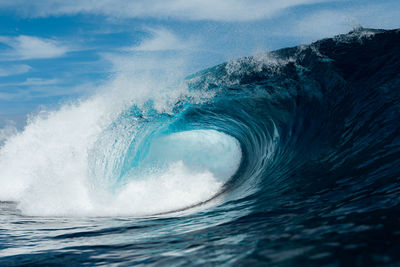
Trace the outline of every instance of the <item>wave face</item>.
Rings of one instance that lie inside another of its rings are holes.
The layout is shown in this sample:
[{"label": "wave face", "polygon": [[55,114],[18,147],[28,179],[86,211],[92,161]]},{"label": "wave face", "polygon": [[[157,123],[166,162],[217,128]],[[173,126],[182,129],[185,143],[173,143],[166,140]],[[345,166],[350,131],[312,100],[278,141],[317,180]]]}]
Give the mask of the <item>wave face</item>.
[{"label": "wave face", "polygon": [[399,264],[400,236],[400,30],[359,30],[310,44],[244,58],[216,66],[191,76],[177,90],[150,92],[146,90],[136,92],[134,97],[112,92],[38,116],[30,121],[23,131],[9,138],[0,150],[0,193],[3,229],[0,236],[1,263],[9,265],[43,263],[56,264],[66,260],[71,263],[112,264],[251,264],[295,265],[302,264]]}]

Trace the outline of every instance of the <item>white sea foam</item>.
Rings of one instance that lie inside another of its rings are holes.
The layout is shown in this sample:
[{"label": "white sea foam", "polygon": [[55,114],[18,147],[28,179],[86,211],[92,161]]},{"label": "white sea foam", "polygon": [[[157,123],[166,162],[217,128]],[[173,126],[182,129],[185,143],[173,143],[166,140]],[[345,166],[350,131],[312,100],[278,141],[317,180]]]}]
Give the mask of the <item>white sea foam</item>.
[{"label": "white sea foam", "polygon": [[18,201],[18,207],[24,214],[35,215],[86,215],[93,216],[116,215],[145,215],[171,211],[187,207],[209,199],[220,191],[224,183],[236,170],[240,162],[241,154],[240,147],[235,139],[227,135],[212,130],[177,133],[155,140],[145,164],[146,168],[138,175],[134,176],[116,190],[107,191],[97,185],[96,177],[91,177],[90,164],[91,150],[104,130],[125,110],[134,104],[142,108],[150,98],[154,108],[159,112],[171,113],[174,103],[183,98],[189,98],[196,102],[213,95],[189,92],[185,86],[176,86],[172,89],[163,90],[172,86],[155,81],[129,78],[125,75],[121,75],[106,86],[97,94],[91,98],[66,105],[55,111],[42,112],[30,119],[24,130],[9,137],[0,149],[0,200]]}]

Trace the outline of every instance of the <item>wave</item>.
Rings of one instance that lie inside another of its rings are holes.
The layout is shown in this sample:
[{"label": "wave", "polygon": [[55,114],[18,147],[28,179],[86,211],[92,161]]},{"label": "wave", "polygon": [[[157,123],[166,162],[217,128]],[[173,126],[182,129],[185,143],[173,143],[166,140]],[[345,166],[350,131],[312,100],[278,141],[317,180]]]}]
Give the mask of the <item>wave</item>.
[{"label": "wave", "polygon": [[0,200],[18,201],[18,208],[26,215],[82,215],[93,216],[126,215],[140,216],[174,212],[200,206],[208,207],[246,200],[258,207],[279,205],[289,199],[294,206],[309,201],[316,203],[323,200],[326,214],[346,213],[350,210],[366,211],[382,207],[391,208],[399,204],[397,194],[400,174],[399,106],[400,64],[399,31],[359,30],[311,44],[243,58],[216,66],[191,76],[181,83],[161,84],[156,81],[138,81],[129,84],[129,90],[121,77],[107,86],[105,90],[90,98],[66,105],[56,111],[44,112],[31,119],[23,130],[6,139],[0,151]]}]

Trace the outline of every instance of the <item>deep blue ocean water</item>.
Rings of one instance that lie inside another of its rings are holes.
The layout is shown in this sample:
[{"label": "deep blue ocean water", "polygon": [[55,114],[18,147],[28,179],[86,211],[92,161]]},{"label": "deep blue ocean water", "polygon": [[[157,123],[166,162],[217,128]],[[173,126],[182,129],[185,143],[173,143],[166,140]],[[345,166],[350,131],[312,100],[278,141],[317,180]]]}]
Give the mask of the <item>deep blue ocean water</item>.
[{"label": "deep blue ocean water", "polygon": [[[109,193],[94,196],[97,204],[81,206],[80,191],[57,191],[51,182],[57,173],[49,175],[49,181],[39,179],[42,168],[48,174],[53,170],[44,163],[26,163],[28,175],[12,159],[19,147],[28,150],[30,140],[46,139],[46,144],[52,141],[32,130],[35,125],[46,125],[47,118],[37,121],[21,135],[5,143],[1,151],[2,168],[10,170],[18,167],[18,171],[2,172],[2,201],[0,205],[0,266],[143,265],[167,266],[212,265],[255,266],[259,265],[296,266],[302,265],[397,266],[400,262],[400,31],[359,29],[352,32],[306,45],[235,60],[198,73],[187,79],[188,96],[170,104],[171,110],[158,111],[155,100],[128,107],[103,128],[80,159],[80,149],[73,150],[66,159],[56,153],[42,162],[50,162],[57,157],[63,159],[56,166],[68,166],[74,162],[87,161],[89,191]],[[55,179],[63,188],[79,188],[79,181],[71,185]],[[62,172],[70,172],[65,179],[69,180],[79,166],[74,165]],[[118,195],[115,206],[108,205],[110,195]],[[11,179],[17,174],[25,177],[35,172],[34,178]],[[31,158],[39,161],[42,156],[39,148]],[[17,200],[7,196],[6,192],[16,192]],[[41,197],[43,186],[51,197]],[[200,100],[196,98],[199,91],[204,95]]]}]

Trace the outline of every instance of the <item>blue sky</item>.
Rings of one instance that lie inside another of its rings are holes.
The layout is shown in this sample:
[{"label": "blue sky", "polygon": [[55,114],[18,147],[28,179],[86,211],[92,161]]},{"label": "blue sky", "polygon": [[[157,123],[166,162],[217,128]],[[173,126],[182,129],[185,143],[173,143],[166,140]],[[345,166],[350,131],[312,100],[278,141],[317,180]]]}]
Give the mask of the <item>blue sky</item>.
[{"label": "blue sky", "polygon": [[160,68],[168,68],[167,59],[183,59],[182,73],[186,75],[231,59],[256,53],[310,42],[322,38],[349,31],[356,26],[391,29],[400,27],[400,0],[362,0],[246,0],[191,0],[149,0],[145,1],[105,0],[70,1],[52,0],[33,1],[29,0],[0,0],[0,128],[14,120],[20,127],[24,123],[26,114],[36,111],[42,107],[55,108],[66,101],[90,95],[118,72],[133,65],[136,69],[146,67],[143,59],[153,58],[153,63],[146,68],[155,67],[154,61],[158,60]]}]

